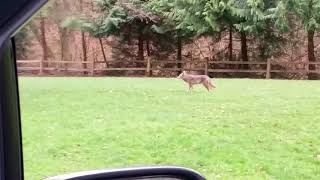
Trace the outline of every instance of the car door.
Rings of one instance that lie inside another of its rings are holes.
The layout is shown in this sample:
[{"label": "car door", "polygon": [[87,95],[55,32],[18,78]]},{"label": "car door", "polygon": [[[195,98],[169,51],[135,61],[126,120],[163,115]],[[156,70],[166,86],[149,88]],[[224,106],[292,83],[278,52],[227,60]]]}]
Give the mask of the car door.
[{"label": "car door", "polygon": [[15,60],[15,45],[13,36],[16,31],[47,1],[45,0],[2,0],[0,7],[0,179],[4,180],[8,179],[15,180],[23,179],[23,160],[22,155],[21,132],[20,117],[19,102]]}]

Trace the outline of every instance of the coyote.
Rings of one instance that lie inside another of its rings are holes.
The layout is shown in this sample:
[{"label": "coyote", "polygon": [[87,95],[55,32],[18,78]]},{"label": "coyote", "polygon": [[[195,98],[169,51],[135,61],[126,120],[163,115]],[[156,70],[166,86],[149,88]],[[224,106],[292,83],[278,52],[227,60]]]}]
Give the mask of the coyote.
[{"label": "coyote", "polygon": [[209,77],[205,75],[189,75],[184,71],[176,78],[181,79],[187,83],[188,83],[189,87],[189,92],[192,89],[194,84],[201,84],[209,91],[214,89],[212,88],[216,88],[211,82]]}]

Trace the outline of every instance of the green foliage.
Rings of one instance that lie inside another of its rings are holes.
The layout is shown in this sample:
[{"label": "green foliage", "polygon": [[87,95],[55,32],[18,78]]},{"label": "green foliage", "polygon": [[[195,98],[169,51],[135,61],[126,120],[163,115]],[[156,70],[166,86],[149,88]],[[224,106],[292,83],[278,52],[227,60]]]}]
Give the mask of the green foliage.
[{"label": "green foliage", "polygon": [[83,17],[70,17],[63,22],[62,26],[64,27],[68,27],[70,28],[79,30],[83,32],[88,32],[92,33],[94,32],[96,28],[96,24],[92,22],[90,22],[87,18],[82,16]]},{"label": "green foliage", "polygon": [[268,9],[268,10],[270,13],[266,16],[270,16],[268,17],[273,20],[274,24],[274,27],[281,31],[287,31],[290,29],[288,15],[287,5],[283,1],[279,1],[276,6],[276,7]]},{"label": "green foliage", "polygon": [[30,35],[29,36],[28,26],[26,26],[20,30],[15,36],[16,48],[17,58],[20,59],[24,59],[28,50],[31,40],[29,37]]},{"label": "green foliage", "polygon": [[121,7],[116,6],[109,10],[108,13],[104,14],[105,15],[100,16],[94,20],[93,19],[89,19],[84,15],[77,16],[71,17],[65,20],[62,26],[64,27],[68,27],[80,30],[83,32],[88,32],[94,37],[100,37],[109,36],[117,33],[120,28],[121,24],[125,22],[126,14]]},{"label": "green foliage", "polygon": [[203,15],[205,5],[205,1],[200,1],[178,0],[177,1],[171,0],[164,0],[158,1],[154,0],[149,3],[149,8],[150,10],[159,14],[164,18],[164,22],[167,27],[164,29],[168,29],[168,31],[175,31],[181,33],[181,36],[185,35],[196,34],[200,35],[206,33],[210,32],[210,27],[209,23],[205,21],[205,15]]},{"label": "green foliage", "polygon": [[238,23],[235,24],[235,27],[240,31],[242,31],[250,33],[258,33],[263,32],[265,28],[269,25],[271,25],[267,23],[271,21],[276,17],[272,13],[277,11],[274,10],[275,6],[274,1],[269,2],[271,1],[261,0],[249,0],[245,1],[244,0],[240,1],[235,1],[233,8],[232,6],[232,11],[234,14],[238,19]]},{"label": "green foliage", "polygon": [[303,25],[306,30],[319,30],[320,28],[320,1],[318,0],[292,0],[288,2],[287,3],[295,14],[298,16]]},{"label": "green foliage", "polygon": [[96,27],[94,32],[94,36],[97,37],[108,36],[114,34],[116,34],[119,30],[123,22],[124,23],[125,23],[127,15],[121,7],[115,7],[111,9],[107,15],[99,17],[96,21]]},{"label": "green foliage", "polygon": [[277,28],[285,30],[290,30],[289,22],[292,18],[288,15],[295,15],[301,23],[306,30],[319,30],[320,28],[320,1],[316,0],[280,0],[278,4],[277,8],[273,9],[273,12],[274,18],[277,18],[276,25]]},{"label": "green foliage", "polygon": [[258,52],[258,59],[256,60],[266,60],[272,56],[277,57],[281,56],[285,50],[285,45],[288,41],[281,32],[274,32],[273,28],[272,30],[272,25],[269,26],[271,27],[266,27],[265,31],[259,33],[255,40],[257,42],[258,46],[257,48]]},{"label": "green foliage", "polygon": [[97,6],[100,10],[101,11],[108,11],[113,8],[113,7],[117,2],[119,0],[93,0],[94,4],[95,2],[96,8]]},{"label": "green foliage", "polygon": [[39,26],[38,28],[35,22],[39,16],[45,17],[50,15],[50,14],[54,8],[54,4],[51,0],[51,2],[49,2],[43,7],[41,9],[34,17],[34,19],[29,21],[28,23],[24,25],[24,27],[19,30],[19,31],[15,36],[16,45],[17,57],[18,59],[22,59],[27,58],[27,53],[29,49],[29,47],[31,43],[32,37],[32,32],[34,37],[39,35]]},{"label": "green foliage", "polygon": [[164,22],[172,26],[171,28],[161,27],[154,28],[156,32],[163,33],[168,33],[172,28],[178,29],[182,32],[192,32],[198,35],[213,35],[226,29],[231,27],[235,27],[236,31],[240,32],[242,31],[255,36],[258,42],[259,52],[259,56],[264,60],[269,57],[274,53],[280,53],[280,51],[284,49],[274,47],[281,47],[285,41],[283,39],[275,30],[281,24],[284,30],[288,25],[283,23],[286,22],[286,12],[283,5],[280,1],[254,0],[201,0],[197,1],[189,0],[179,0],[175,1],[171,0],[154,1],[150,3],[149,9],[159,13],[165,18]]},{"label": "green foliage", "polygon": [[183,39],[184,42],[191,40],[197,36],[206,35],[213,36],[232,27],[237,32],[244,32],[249,36],[253,37],[258,44],[259,55],[263,60],[273,55],[280,55],[287,40],[281,33],[290,30],[291,19],[292,13],[296,15],[306,29],[320,29],[320,1],[316,0],[196,0],[151,0],[147,1],[139,0],[94,0],[96,6],[100,12],[100,16],[94,19],[89,18],[82,15],[68,20],[63,25],[76,28],[82,31],[89,32],[95,37],[103,37],[113,35],[119,37],[119,45],[132,40],[137,40],[142,31],[146,39],[162,44],[167,44],[166,40],[175,44],[177,39]]},{"label": "green foliage", "polygon": [[276,1],[252,0],[201,0],[197,1],[191,0],[179,0],[175,1],[171,0],[163,0],[159,1],[153,0],[151,4],[152,4],[150,9],[156,12],[162,13],[163,16],[172,21],[174,21],[175,27],[185,30],[189,30],[197,33],[198,34],[202,34],[218,32],[222,30],[227,26],[234,25],[239,31],[243,31],[251,33],[262,32],[266,26],[268,21],[274,20],[279,24],[281,19],[277,17],[283,12],[281,4],[276,5]]},{"label": "green foliage", "polygon": [[[160,43],[166,45],[163,47],[169,47],[168,44],[172,43],[175,47],[172,48],[176,49],[178,44],[181,43],[181,47],[184,44],[188,43],[194,35],[195,33],[192,29],[188,28],[188,26],[181,21],[183,21],[182,17],[184,17],[178,12],[181,11],[177,9],[176,10],[174,1],[170,0],[164,0],[160,1],[152,0],[154,1],[150,1],[144,5],[145,9],[152,12],[152,13],[156,14],[161,18],[161,22],[153,25],[150,29],[157,34],[159,34],[160,40],[161,38]],[[173,13],[171,13],[175,11],[177,12]]]},{"label": "green foliage", "polygon": [[213,30],[217,30],[217,31],[221,29],[220,27],[224,27],[226,25],[228,26],[234,24],[236,21],[236,17],[234,16],[233,9],[234,2],[231,0],[211,0],[206,3],[204,11],[205,19],[210,25]]}]

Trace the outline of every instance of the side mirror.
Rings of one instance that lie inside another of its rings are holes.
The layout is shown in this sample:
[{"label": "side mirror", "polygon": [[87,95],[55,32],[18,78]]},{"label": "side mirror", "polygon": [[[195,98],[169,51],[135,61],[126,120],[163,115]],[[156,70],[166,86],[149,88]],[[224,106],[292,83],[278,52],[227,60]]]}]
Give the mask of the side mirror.
[{"label": "side mirror", "polygon": [[87,171],[81,172],[62,175],[48,178],[43,180],[206,180],[202,175],[195,171],[190,169],[179,167],[161,166],[159,167],[147,167],[129,168],[105,170],[101,170]]}]

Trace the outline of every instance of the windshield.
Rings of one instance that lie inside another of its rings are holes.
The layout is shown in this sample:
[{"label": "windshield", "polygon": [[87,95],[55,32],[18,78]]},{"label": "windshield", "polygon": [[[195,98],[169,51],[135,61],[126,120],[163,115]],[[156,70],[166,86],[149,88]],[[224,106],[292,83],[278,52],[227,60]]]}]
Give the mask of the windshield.
[{"label": "windshield", "polygon": [[291,5],[282,1],[235,1],[201,0],[195,1],[147,0],[73,0],[51,0],[16,36],[17,56],[21,102],[25,179],[38,179],[61,174],[86,170],[157,165],[174,165],[192,168],[201,173],[208,179],[318,179],[320,175],[319,166],[320,157],[319,134],[320,70],[319,52],[320,3],[316,1],[296,1]]}]

